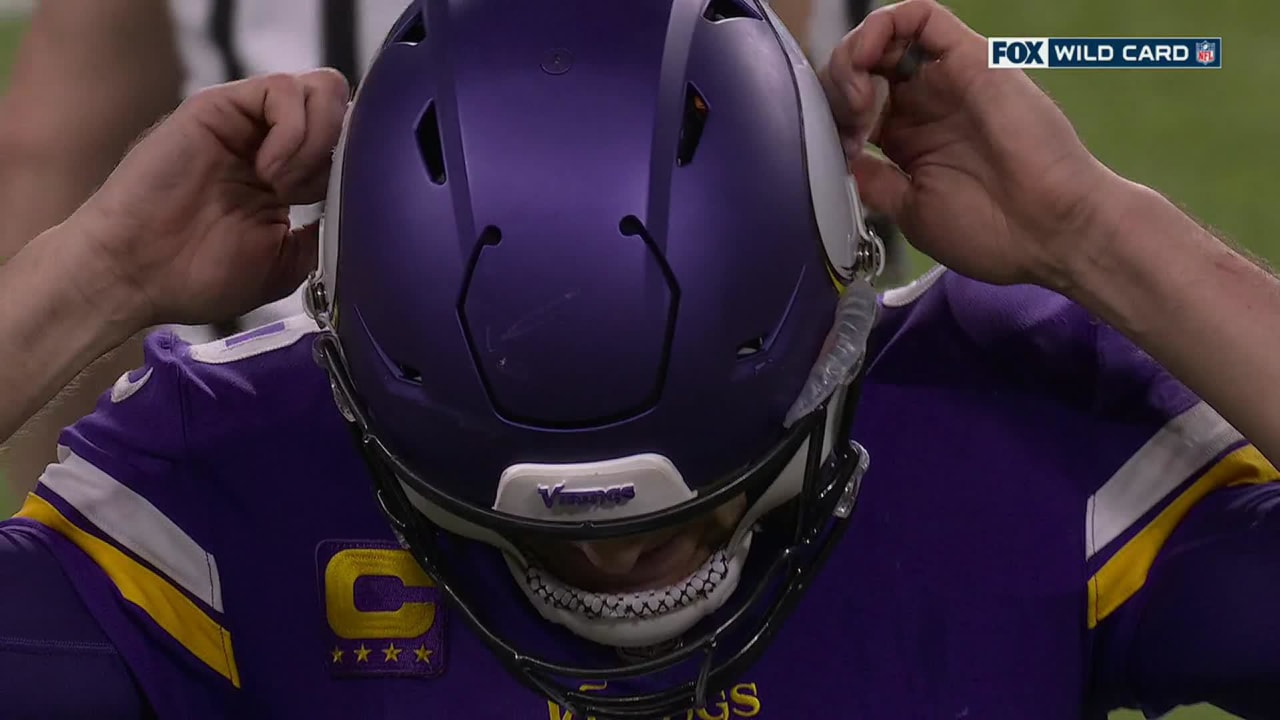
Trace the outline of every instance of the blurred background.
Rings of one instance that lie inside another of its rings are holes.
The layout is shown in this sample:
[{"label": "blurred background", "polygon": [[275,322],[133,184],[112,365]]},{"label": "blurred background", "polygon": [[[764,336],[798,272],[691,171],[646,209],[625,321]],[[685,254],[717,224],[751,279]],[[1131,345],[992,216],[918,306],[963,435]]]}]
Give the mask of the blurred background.
[{"label": "blurred background", "polygon": [[[968,24],[987,36],[1170,36],[1222,37],[1223,70],[1040,71],[1033,76],[1059,102],[1093,152],[1118,172],[1164,192],[1224,236],[1272,264],[1280,261],[1280,224],[1275,220],[1280,174],[1275,167],[1276,145],[1280,137],[1280,41],[1280,4],[1262,0],[1236,0],[1216,3],[1197,0],[956,0],[949,4]],[[4,85],[32,0],[0,0],[0,91]],[[1206,706],[1182,710],[1168,717],[1178,720],[1220,720],[1231,717]],[[928,260],[917,255],[911,260],[914,272],[928,267]],[[1111,720],[1136,720],[1141,714],[1121,712]],[[16,506],[7,498],[0,498],[0,512]]]}]

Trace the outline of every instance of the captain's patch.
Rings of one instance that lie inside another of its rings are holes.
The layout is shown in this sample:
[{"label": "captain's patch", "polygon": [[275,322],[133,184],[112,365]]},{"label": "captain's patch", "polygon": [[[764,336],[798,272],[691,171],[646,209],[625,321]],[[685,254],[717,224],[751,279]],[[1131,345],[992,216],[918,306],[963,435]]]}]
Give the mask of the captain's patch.
[{"label": "captain's patch", "polygon": [[446,659],[444,650],[445,612],[438,589],[408,552],[390,542],[324,541],[317,547],[317,563],[328,641],[323,660],[334,676],[402,676],[435,677],[444,672]]}]

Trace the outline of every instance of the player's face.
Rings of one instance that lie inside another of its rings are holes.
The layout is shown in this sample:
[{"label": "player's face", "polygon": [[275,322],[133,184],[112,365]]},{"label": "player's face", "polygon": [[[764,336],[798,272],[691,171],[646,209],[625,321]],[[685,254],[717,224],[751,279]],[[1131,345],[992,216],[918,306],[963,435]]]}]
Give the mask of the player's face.
[{"label": "player's face", "polygon": [[529,543],[528,548],[548,571],[565,583],[586,591],[602,593],[626,593],[665,587],[679,583],[694,573],[711,555],[728,541],[746,509],[746,496],[739,496],[707,514],[675,527],[643,534],[590,542],[545,541]]}]

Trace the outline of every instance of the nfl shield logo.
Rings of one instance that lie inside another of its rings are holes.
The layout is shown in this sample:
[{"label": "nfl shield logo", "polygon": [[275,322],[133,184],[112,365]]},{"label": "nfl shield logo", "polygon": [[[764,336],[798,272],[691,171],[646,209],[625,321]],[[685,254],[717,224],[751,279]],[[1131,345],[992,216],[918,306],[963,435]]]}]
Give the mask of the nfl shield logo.
[{"label": "nfl shield logo", "polygon": [[1206,40],[1196,43],[1196,58],[1198,63],[1204,65],[1212,64],[1215,60],[1216,56],[1216,49],[1214,43]]}]

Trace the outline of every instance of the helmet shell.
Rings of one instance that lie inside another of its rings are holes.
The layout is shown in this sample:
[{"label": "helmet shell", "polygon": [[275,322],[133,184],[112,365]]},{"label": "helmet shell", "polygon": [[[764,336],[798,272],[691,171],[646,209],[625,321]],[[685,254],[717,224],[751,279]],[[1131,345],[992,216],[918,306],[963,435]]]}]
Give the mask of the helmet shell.
[{"label": "helmet shell", "polygon": [[783,433],[783,420],[821,349],[837,298],[814,209],[801,100],[786,46],[755,5],[706,1],[513,3],[494,0],[415,2],[393,30],[364,81],[345,130],[327,234],[336,255],[335,324],[353,383],[381,440],[448,495],[491,508],[503,470],[517,463],[578,463],[656,452],[671,460],[695,490],[757,460]]}]

